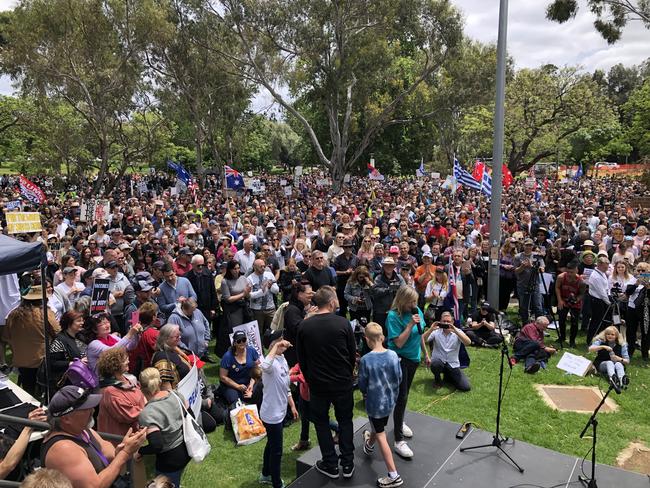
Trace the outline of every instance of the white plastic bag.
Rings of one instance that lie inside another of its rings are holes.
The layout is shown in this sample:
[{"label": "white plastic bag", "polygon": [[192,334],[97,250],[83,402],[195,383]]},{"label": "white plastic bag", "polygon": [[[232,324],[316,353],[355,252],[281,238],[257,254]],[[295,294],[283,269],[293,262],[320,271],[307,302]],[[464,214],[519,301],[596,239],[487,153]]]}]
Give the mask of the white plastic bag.
[{"label": "white plastic bag", "polygon": [[197,463],[201,462],[207,457],[211,450],[211,447],[205,433],[202,428],[194,418],[187,410],[178,395],[174,394],[180,406],[183,417],[183,436],[187,451],[190,457]]},{"label": "white plastic bag", "polygon": [[247,405],[238,400],[236,407],[230,413],[231,422],[236,441],[238,446],[252,444],[262,439],[266,436],[266,431],[264,425],[260,419],[256,405]]}]

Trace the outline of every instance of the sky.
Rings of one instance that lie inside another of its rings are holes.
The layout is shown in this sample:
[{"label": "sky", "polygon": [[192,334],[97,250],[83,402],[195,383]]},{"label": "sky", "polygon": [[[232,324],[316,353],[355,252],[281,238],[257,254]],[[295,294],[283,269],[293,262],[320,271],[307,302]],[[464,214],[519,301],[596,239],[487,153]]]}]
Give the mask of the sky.
[{"label": "sky", "polygon": [[[551,0],[517,0],[509,2],[507,47],[509,54],[514,60],[517,68],[534,67],[550,63],[560,66],[571,65],[579,65],[589,72],[598,69],[607,70],[618,62],[627,65],[639,64],[650,56],[650,31],[637,21],[628,22],[620,41],[610,47],[593,28],[594,16],[588,11],[585,0],[579,0],[580,9],[576,18],[564,24],[558,24],[545,19],[545,7]],[[486,43],[496,42],[498,25],[499,0],[451,0],[462,11],[465,22],[465,32],[470,37]],[[271,105],[269,96],[260,93],[253,102],[253,108],[263,111]],[[0,94],[11,94],[13,90],[9,79],[3,76],[0,80]],[[16,0],[0,0],[0,10],[10,9],[16,4]]]}]

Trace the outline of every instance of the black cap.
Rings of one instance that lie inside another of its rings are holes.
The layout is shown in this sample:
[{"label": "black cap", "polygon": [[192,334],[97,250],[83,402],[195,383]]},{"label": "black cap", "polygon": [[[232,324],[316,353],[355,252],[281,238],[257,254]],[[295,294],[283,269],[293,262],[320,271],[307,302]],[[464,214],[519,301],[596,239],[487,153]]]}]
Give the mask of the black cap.
[{"label": "black cap", "polygon": [[263,344],[265,348],[269,348],[272,343],[278,339],[283,338],[283,329],[279,329],[275,330],[267,329],[264,334],[263,340]]},{"label": "black cap", "polygon": [[106,269],[111,269],[119,267],[117,261],[113,260],[109,261],[104,265],[105,270]]},{"label": "black cap", "polygon": [[241,331],[238,331],[234,332],[233,337],[233,343],[234,343],[242,339],[246,339],[247,337],[245,333],[245,332]]}]

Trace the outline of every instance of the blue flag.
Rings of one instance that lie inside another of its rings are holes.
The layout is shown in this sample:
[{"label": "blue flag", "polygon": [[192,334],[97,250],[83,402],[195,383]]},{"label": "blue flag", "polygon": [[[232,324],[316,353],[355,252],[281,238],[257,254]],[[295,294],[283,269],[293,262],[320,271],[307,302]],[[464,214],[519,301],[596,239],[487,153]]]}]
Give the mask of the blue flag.
[{"label": "blue flag", "polygon": [[574,176],[573,177],[573,181],[578,181],[583,175],[583,167],[581,162],[579,166],[579,167]]},{"label": "blue flag", "polygon": [[172,161],[167,161],[168,167],[176,172],[177,178],[182,181],[186,185],[190,185],[191,175],[183,165],[179,163],[175,163]]},{"label": "blue flag", "polygon": [[229,165],[224,166],[225,171],[226,183],[226,187],[229,189],[238,190],[245,187],[245,183],[243,178],[241,174],[237,171],[230,167]]}]

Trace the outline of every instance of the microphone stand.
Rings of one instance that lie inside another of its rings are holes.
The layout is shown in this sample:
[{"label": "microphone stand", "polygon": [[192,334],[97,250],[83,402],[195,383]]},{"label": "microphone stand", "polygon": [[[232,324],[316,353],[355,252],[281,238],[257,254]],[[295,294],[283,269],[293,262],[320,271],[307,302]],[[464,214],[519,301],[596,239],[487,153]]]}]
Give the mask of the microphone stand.
[{"label": "microphone stand", "polygon": [[[609,389],[603,397],[580,434],[580,438],[583,438],[591,425],[592,429],[592,436],[591,477],[587,478],[586,476],[580,475],[578,479],[588,488],[597,488],[597,484],[595,475],[596,463],[597,428],[598,424],[597,415],[600,409],[613,389],[615,389],[615,385],[611,382],[610,383]],[[617,389],[617,393],[621,392]]]},{"label": "microphone stand", "polygon": [[521,473],[525,472],[523,468],[503,449],[502,445],[508,441],[509,437],[503,437],[500,432],[500,425],[502,401],[502,397],[504,370],[504,364],[506,360],[511,370],[512,368],[508,348],[506,343],[501,324],[501,314],[497,313],[496,315],[500,333],[503,338],[501,353],[499,380],[498,399],[496,421],[496,431],[491,443],[462,448],[461,447],[460,452],[488,447],[495,447],[504,454],[517,469]]}]

